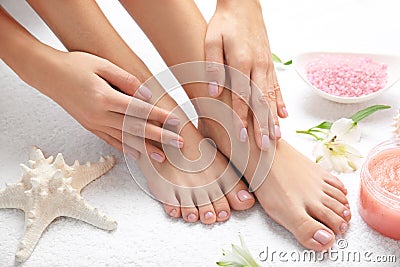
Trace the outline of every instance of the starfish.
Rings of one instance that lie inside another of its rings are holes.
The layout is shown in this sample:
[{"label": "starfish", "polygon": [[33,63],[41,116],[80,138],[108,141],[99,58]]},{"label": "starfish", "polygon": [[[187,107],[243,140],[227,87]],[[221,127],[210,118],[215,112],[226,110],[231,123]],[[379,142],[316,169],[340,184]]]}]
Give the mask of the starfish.
[{"label": "starfish", "polygon": [[91,164],[81,165],[76,160],[73,166],[66,165],[62,154],[58,154],[53,162],[53,157],[45,158],[40,148],[34,147],[30,154],[29,167],[23,164],[20,165],[23,173],[20,183],[6,184],[6,188],[0,191],[0,208],[14,208],[23,210],[25,213],[25,223],[24,232],[15,256],[15,260],[20,263],[26,261],[32,253],[43,232],[52,221],[57,218],[63,216],[74,218],[88,223],[105,230],[114,230],[117,226],[116,221],[112,220],[88,204],[80,195],[81,190],[87,185],[110,170],[115,164],[115,159],[113,156],[101,157],[99,162]]}]

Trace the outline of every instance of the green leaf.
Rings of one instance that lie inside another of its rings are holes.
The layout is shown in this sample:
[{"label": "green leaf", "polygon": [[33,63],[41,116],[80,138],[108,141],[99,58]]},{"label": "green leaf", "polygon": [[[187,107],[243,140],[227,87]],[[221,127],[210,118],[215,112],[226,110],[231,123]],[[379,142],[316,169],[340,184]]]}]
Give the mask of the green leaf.
[{"label": "green leaf", "polygon": [[273,61],[278,63],[282,63],[282,61],[276,54],[272,53],[272,57]]},{"label": "green leaf", "polygon": [[390,106],[382,105],[373,105],[375,106],[371,106],[359,111],[350,117],[356,123],[367,117],[377,111],[391,108]]},{"label": "green leaf", "polygon": [[333,123],[331,122],[325,121],[323,122],[318,125],[313,127],[312,129],[314,128],[325,129],[329,129],[327,130],[331,129]]},{"label": "green leaf", "polygon": [[283,65],[287,65],[285,66],[290,65],[292,64],[292,60],[290,60],[288,61],[283,63]]}]

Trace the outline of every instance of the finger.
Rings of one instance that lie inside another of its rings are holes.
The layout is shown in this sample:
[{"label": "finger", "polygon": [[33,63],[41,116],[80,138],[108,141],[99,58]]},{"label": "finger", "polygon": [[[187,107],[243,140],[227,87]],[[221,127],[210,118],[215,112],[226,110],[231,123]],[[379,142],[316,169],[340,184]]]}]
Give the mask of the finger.
[{"label": "finger", "polygon": [[233,123],[234,129],[237,136],[241,142],[246,142],[248,137],[247,134],[247,124],[248,109],[250,93],[250,68],[247,68],[246,65],[242,65],[241,69],[237,70],[229,67],[229,71],[231,79],[232,101],[232,110],[236,113],[239,120],[235,119],[236,117],[234,115]]},{"label": "finger", "polygon": [[277,98],[276,93],[273,82],[273,74],[269,73],[267,73],[267,87],[268,85],[267,96],[268,102],[273,120],[274,128],[272,132],[272,137],[277,140],[277,139],[281,138],[281,134],[277,109],[277,105],[276,98]]},{"label": "finger", "polygon": [[205,47],[206,69],[206,77],[209,82],[208,87],[208,91],[210,96],[215,97],[219,96],[222,92],[225,81],[224,57],[223,46],[223,42],[222,35],[207,31],[205,42]]},{"label": "finger", "polygon": [[276,72],[274,67],[272,67],[273,79],[274,88],[276,96],[276,99],[277,111],[280,118],[286,118],[288,117],[288,113],[283,98],[279,83],[277,77]]},{"label": "finger", "polygon": [[252,73],[252,80],[251,105],[253,112],[254,129],[255,139],[257,144],[260,149],[264,151],[269,150],[270,142],[269,119],[268,112],[270,112],[268,97],[267,80],[266,72],[260,68],[256,68]]},{"label": "finger", "polygon": [[151,120],[156,121],[162,124],[173,126],[178,126],[180,123],[180,119],[175,115],[166,110],[153,105],[136,98],[127,96],[117,92],[111,95],[109,101],[110,105],[109,110],[114,112],[147,120]]},{"label": "finger", "polygon": [[150,89],[144,86],[141,86],[141,82],[135,76],[124,70],[107,60],[103,59],[102,62],[101,67],[97,70],[96,74],[102,78],[109,83],[115,86],[122,92],[130,96],[134,96],[140,99],[145,100],[150,100],[152,96],[152,93]]},{"label": "finger", "polygon": [[149,143],[143,138],[135,137],[127,133],[122,134],[122,131],[112,128],[107,127],[105,130],[109,135],[123,143],[123,147],[124,153],[128,152],[132,152],[131,149],[133,149],[143,154],[147,154],[149,157],[158,162],[161,163],[165,161],[165,155],[162,150],[153,145]]},{"label": "finger", "polygon": [[122,131],[138,137],[145,138],[161,143],[179,148],[182,148],[184,140],[181,136],[173,132],[150,123],[145,121],[145,120],[134,117],[121,115],[121,114],[110,112],[110,113],[104,123],[108,126],[118,130],[122,130]]}]

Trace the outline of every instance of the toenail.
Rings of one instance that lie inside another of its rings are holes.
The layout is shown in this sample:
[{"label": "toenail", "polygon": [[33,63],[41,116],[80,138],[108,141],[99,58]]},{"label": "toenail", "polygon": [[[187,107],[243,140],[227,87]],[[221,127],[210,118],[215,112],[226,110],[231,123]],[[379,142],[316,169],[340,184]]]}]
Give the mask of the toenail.
[{"label": "toenail", "polygon": [[350,211],[347,209],[343,211],[344,218],[345,217],[351,216],[350,215]]},{"label": "toenail", "polygon": [[343,233],[347,231],[346,230],[348,229],[348,224],[343,222],[340,226],[339,230]]},{"label": "toenail", "polygon": [[229,214],[225,211],[222,211],[218,213],[218,217],[222,219],[222,218],[226,218],[228,215]]},{"label": "toenail", "polygon": [[249,192],[245,190],[240,190],[237,194],[237,195],[239,199],[239,200],[243,202],[248,200],[252,198]]},{"label": "toenail", "polygon": [[195,214],[191,213],[192,214],[189,214],[187,218],[189,222],[190,221],[194,221],[198,218],[197,217]]},{"label": "toenail", "polygon": [[169,213],[170,216],[174,217],[176,215],[177,211],[176,209],[172,209]]},{"label": "toenail", "polygon": [[324,245],[328,244],[332,239],[333,237],[331,233],[330,233],[325,230],[318,230],[314,235],[313,237],[314,239],[315,240],[321,244]]},{"label": "toenail", "polygon": [[209,211],[207,212],[206,212],[204,216],[206,218],[204,219],[209,219],[213,218],[214,214],[213,212]]}]

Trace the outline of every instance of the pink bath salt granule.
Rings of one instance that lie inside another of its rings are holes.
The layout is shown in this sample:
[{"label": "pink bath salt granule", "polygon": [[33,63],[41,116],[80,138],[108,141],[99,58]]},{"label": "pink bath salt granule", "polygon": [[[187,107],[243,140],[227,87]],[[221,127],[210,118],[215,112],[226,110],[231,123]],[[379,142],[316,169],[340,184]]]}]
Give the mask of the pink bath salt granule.
[{"label": "pink bath salt granule", "polygon": [[357,97],[370,94],[379,91],[386,85],[387,79],[387,65],[374,61],[369,57],[346,55],[332,55],[326,54],[318,57],[309,62],[306,66],[306,71],[307,77],[311,84],[317,88],[329,94],[344,97]]}]

